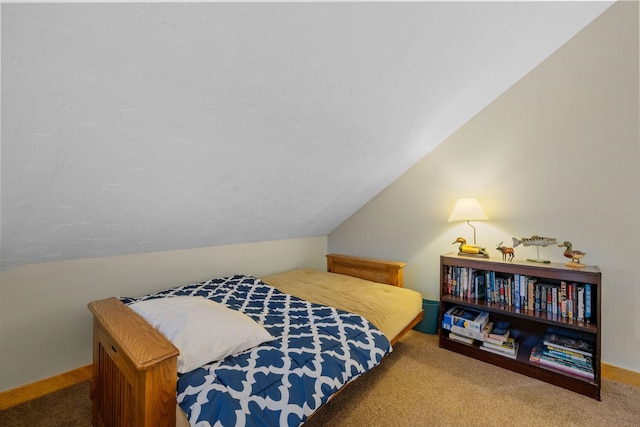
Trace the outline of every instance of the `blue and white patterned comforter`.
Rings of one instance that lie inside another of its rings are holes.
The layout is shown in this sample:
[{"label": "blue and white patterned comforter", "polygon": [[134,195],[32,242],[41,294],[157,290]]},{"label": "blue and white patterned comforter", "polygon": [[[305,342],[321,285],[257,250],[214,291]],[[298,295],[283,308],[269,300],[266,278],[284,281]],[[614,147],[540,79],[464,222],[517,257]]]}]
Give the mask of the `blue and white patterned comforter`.
[{"label": "blue and white patterned comforter", "polygon": [[329,307],[311,303],[280,291],[254,277],[238,275],[172,289],[136,299],[122,298],[126,304],[145,299],[172,296],[203,296],[246,314],[262,325],[276,339],[220,361],[214,362],[178,377],[177,392],[178,403],[185,412],[192,426],[297,426],[301,424],[345,385],[378,364],[385,355],[392,351],[386,337],[361,316]]}]

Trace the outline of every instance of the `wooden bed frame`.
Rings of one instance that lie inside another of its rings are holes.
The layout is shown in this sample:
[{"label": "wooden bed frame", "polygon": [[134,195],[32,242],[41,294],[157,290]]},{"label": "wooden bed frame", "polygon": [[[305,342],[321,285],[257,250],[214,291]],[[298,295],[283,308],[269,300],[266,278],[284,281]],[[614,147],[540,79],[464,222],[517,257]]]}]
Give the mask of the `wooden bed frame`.
[{"label": "wooden bed frame", "polygon": [[[179,352],[175,346],[140,316],[115,297],[92,302],[88,306],[94,316],[93,347],[93,378],[91,382],[92,416],[92,426],[123,426],[176,427],[176,365]],[[402,287],[402,269],[405,263],[329,254],[327,258],[327,271],[361,278],[381,283]],[[390,341],[393,345],[405,333],[419,322],[423,316],[423,311],[399,334]]]}]

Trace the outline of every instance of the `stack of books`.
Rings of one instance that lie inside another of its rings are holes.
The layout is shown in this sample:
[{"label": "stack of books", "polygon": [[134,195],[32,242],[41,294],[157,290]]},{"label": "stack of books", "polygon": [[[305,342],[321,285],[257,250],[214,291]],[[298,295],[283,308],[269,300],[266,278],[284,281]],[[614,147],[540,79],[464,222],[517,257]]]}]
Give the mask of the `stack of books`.
[{"label": "stack of books", "polygon": [[484,339],[480,349],[489,352],[514,359],[516,359],[519,347],[519,345],[515,338],[510,337],[509,323],[505,322],[496,322],[494,327]]},{"label": "stack of books", "polygon": [[544,335],[542,342],[538,343],[532,350],[530,357],[531,362],[589,379],[594,379],[593,356],[593,345],[587,341],[580,339],[555,333],[548,333]]},{"label": "stack of books", "polygon": [[458,341],[471,344],[476,340],[482,341],[488,334],[490,329],[487,325],[489,322],[489,314],[478,310],[474,310],[467,307],[453,306],[444,314],[444,319],[442,323],[442,328],[449,331],[449,338]]}]

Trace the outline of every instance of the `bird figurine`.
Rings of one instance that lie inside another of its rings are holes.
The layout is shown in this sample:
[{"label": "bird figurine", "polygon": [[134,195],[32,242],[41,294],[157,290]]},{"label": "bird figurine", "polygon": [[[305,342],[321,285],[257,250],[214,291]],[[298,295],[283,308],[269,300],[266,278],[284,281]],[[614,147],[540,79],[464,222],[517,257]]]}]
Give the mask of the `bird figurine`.
[{"label": "bird figurine", "polygon": [[463,255],[480,256],[484,257],[489,258],[489,255],[485,248],[479,246],[473,245],[468,245],[465,238],[460,237],[455,241],[451,243],[453,244],[460,243],[459,248],[459,255]]},{"label": "bird figurine", "polygon": [[564,247],[566,248],[563,254],[565,257],[571,259],[571,262],[567,263],[566,266],[577,267],[584,267],[584,264],[581,263],[580,260],[586,253],[581,251],[575,250],[572,249],[572,243],[568,241],[564,241],[563,243],[558,245],[558,247]]}]

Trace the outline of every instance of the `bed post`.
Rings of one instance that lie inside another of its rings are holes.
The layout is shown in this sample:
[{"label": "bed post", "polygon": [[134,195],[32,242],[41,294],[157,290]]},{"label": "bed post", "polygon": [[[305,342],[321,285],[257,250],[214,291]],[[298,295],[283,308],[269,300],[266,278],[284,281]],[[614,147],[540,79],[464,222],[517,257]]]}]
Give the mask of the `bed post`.
[{"label": "bed post", "polygon": [[94,316],[93,349],[93,378],[91,383],[92,417],[92,426],[176,427],[176,386],[177,376],[176,365],[179,352],[167,339],[141,317],[115,297],[93,302],[88,305]]}]

